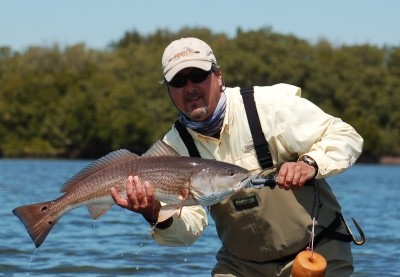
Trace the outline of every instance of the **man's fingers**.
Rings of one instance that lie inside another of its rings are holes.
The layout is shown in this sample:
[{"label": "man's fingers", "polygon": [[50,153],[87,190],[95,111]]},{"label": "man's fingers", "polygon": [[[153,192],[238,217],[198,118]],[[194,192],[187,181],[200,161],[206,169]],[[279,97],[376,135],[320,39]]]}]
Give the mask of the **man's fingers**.
[{"label": "man's fingers", "polygon": [[279,187],[283,188],[283,184],[284,185],[287,172],[287,168],[284,163],[284,165],[283,165],[280,169],[278,173],[278,177],[277,175],[276,181],[279,186]]},{"label": "man's fingers", "polygon": [[134,176],[134,184],[136,201],[137,207],[146,207],[148,204],[147,195],[146,190],[140,179],[136,176]]},{"label": "man's fingers", "polygon": [[303,164],[299,163],[292,162],[288,162],[283,164],[279,171],[276,181],[278,186],[286,190],[297,188],[299,188],[304,185],[309,178],[309,171],[307,167],[303,166]]},{"label": "man's fingers", "polygon": [[134,187],[137,199],[138,199],[138,202],[142,202],[143,200],[146,196],[144,191],[143,186],[140,180],[137,176],[134,176],[133,179],[134,183]]},{"label": "man's fingers", "polygon": [[149,203],[153,202],[155,200],[154,197],[154,190],[153,188],[148,181],[145,181],[144,184],[145,189],[147,197]]},{"label": "man's fingers", "polygon": [[115,187],[112,187],[111,190],[111,195],[115,203],[119,206],[123,208],[127,208],[128,204],[128,201],[120,196]]},{"label": "man's fingers", "polygon": [[111,189],[111,195],[114,201],[114,202],[118,202],[120,198],[120,197],[117,191],[113,186]]},{"label": "man's fingers", "polygon": [[135,195],[134,188],[135,190],[134,183],[134,178],[131,176],[129,176],[126,182],[126,193],[129,199],[132,197],[136,196]]},{"label": "man's fingers", "polygon": [[122,197],[117,191],[115,187],[111,188],[111,195],[114,201],[118,206],[137,212],[141,213],[143,210],[158,204],[159,205],[158,201],[154,197],[154,189],[149,182],[145,181],[142,183],[138,177],[139,176],[129,176],[126,182],[126,194],[127,198]]}]

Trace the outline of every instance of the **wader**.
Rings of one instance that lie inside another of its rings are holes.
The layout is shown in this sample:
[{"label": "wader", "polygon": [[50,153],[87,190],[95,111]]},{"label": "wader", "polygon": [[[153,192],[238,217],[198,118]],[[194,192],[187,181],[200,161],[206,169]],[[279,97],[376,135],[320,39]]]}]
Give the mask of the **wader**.
[{"label": "wader", "polygon": [[[304,250],[308,245],[313,216],[317,219],[314,243],[314,250],[324,256],[328,263],[327,276],[345,277],[351,275],[353,271],[353,260],[349,242],[354,240],[343,225],[343,218],[340,213],[341,208],[333,192],[324,179],[314,180],[313,186],[304,187],[299,190],[288,191],[279,189],[263,188],[264,189],[251,188],[242,190],[219,203],[210,207],[210,213],[215,222],[218,235],[222,242],[222,246],[216,257],[218,261],[212,272],[213,276],[290,276],[292,264],[295,257],[299,252]],[[257,158],[262,169],[270,169],[270,173],[275,171],[270,150],[262,131],[253,95],[253,88],[241,90],[245,108]],[[192,157],[200,157],[192,137],[185,127],[177,120],[174,125]]]}]

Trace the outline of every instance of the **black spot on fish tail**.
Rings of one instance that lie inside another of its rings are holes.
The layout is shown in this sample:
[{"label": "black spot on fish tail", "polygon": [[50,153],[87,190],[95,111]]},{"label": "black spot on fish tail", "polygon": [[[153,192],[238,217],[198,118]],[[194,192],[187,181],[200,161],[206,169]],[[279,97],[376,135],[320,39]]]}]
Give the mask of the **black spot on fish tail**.
[{"label": "black spot on fish tail", "polygon": [[42,244],[53,227],[57,222],[59,218],[51,212],[51,204],[55,202],[44,202],[40,203],[22,206],[16,208],[12,211],[15,216],[17,216],[24,225],[29,235],[37,248]]}]

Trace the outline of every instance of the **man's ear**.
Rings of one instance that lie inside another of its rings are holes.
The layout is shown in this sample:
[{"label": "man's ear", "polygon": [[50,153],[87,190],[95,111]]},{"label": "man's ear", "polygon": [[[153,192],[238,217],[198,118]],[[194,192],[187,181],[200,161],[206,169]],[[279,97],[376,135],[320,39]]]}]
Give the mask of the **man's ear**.
[{"label": "man's ear", "polygon": [[218,84],[220,88],[220,92],[222,92],[226,89],[224,80],[221,72],[219,72],[218,79]]},{"label": "man's ear", "polygon": [[218,84],[221,88],[223,84],[223,77],[221,72],[219,72],[218,75]]}]

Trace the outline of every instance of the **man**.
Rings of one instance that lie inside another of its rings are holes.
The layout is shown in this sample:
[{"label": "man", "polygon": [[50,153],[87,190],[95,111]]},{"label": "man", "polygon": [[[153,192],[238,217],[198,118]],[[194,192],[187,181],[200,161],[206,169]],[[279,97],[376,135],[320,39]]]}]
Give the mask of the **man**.
[{"label": "man", "polygon": [[[210,208],[222,246],[217,255],[218,262],[212,271],[213,276],[290,276],[294,256],[306,247],[309,242],[312,218],[316,218],[315,234],[321,236],[314,250],[324,256],[328,263],[327,276],[350,276],[353,270],[350,242],[341,240],[339,235],[331,235],[345,232],[343,226],[334,226],[341,208],[324,178],[337,174],[354,164],[362,150],[363,140],[351,126],[338,119],[327,114],[310,102],[300,97],[300,88],[285,84],[263,87],[254,87],[254,97],[263,133],[272,156],[273,165],[263,170],[257,158],[240,88],[225,88],[222,72],[210,46],[197,38],[182,38],[171,43],[165,50],[162,60],[164,82],[173,103],[179,111],[179,122],[186,127],[201,157],[232,163],[264,176],[277,172],[276,184],[281,188],[244,189]],[[175,214],[167,220],[156,223],[161,204],[155,200],[152,185],[135,177],[128,177],[126,199],[112,190],[114,201],[120,206],[142,214],[146,220],[155,225],[151,235],[158,243],[172,246],[191,244],[199,237],[207,224],[207,214],[202,206],[184,207],[180,215]],[[166,135],[163,140],[185,157],[190,153],[175,126]],[[306,182],[315,179],[314,186],[305,186]]]}]

